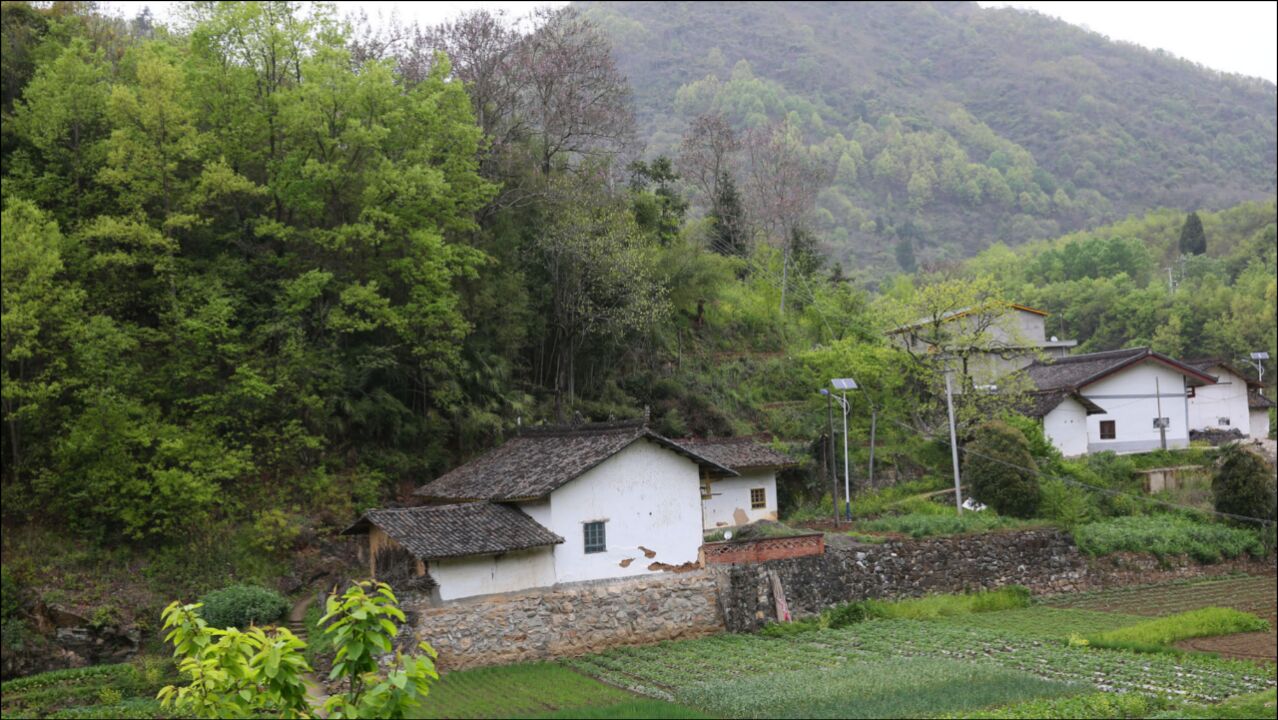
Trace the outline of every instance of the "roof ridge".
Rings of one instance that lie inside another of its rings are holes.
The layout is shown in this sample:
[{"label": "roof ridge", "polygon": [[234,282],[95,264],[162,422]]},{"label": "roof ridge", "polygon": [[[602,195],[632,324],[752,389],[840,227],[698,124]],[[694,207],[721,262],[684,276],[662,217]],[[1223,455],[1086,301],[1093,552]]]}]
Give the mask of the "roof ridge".
[{"label": "roof ridge", "polygon": [[1125,357],[1142,353],[1149,353],[1153,352],[1148,346],[1133,348],[1128,348],[1070,355],[1059,358],[1054,358],[1048,361],[1035,360],[1033,364],[1041,366],[1047,366],[1078,362],[1085,362],[1101,359]]}]

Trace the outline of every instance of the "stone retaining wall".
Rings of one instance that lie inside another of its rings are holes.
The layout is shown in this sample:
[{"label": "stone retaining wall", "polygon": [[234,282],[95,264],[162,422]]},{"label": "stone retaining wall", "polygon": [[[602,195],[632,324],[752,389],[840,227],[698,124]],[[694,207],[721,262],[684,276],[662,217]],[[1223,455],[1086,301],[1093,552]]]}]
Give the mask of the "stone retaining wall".
[{"label": "stone retaining wall", "polygon": [[428,607],[420,597],[404,599],[404,610],[409,613],[418,639],[428,641],[439,654],[438,665],[449,670],[477,666],[538,660],[593,652],[620,645],[647,643],[712,634],[725,630],[716,599],[716,583],[712,571],[701,570],[676,574],[663,574],[522,592],[471,600],[462,600],[439,607]]},{"label": "stone retaining wall", "polygon": [[871,598],[887,599],[1000,587],[1009,584],[1025,585],[1038,596],[1237,572],[1274,575],[1274,559],[1233,561],[1205,566],[1186,558],[1159,559],[1129,552],[1102,558],[1084,558],[1064,531],[1035,529],[838,548],[827,546],[825,554],[734,565],[710,565],[706,569],[522,592],[431,607],[419,596],[403,600],[418,639],[430,642],[439,653],[440,667],[447,669],[546,659],[598,651],[614,646],[700,636],[726,630],[748,632],[776,619],[769,573],[776,572],[794,617],[814,614],[835,604]]}]

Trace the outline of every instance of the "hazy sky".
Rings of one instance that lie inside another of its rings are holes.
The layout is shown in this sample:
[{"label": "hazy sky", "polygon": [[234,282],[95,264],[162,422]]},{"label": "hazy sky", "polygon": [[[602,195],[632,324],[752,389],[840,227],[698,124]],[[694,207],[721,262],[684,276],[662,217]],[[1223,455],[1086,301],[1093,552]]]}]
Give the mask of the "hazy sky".
[{"label": "hazy sky", "polygon": [[[983,6],[1008,6],[1033,9],[1103,34],[1113,39],[1129,41],[1151,48],[1158,48],[1215,69],[1278,81],[1278,2],[1213,2],[979,2]],[[561,5],[565,2],[383,2],[373,3],[337,2],[339,8],[365,8],[374,17],[394,12],[400,20],[431,24],[454,16],[466,9],[480,7],[503,8],[515,16],[523,15],[538,5]],[[117,8],[129,17],[148,4],[156,16],[162,19],[168,16],[168,2],[103,2],[105,6]]]}]

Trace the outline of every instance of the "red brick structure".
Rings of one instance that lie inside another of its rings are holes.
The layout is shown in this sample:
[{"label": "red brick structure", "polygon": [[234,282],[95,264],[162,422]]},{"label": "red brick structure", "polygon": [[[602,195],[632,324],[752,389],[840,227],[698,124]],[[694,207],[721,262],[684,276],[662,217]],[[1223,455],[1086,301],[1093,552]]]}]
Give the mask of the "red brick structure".
[{"label": "red brick structure", "polygon": [[778,537],[705,543],[701,549],[704,565],[719,564],[758,563],[774,560],[824,554],[825,550],[824,534],[818,532],[786,537]]}]

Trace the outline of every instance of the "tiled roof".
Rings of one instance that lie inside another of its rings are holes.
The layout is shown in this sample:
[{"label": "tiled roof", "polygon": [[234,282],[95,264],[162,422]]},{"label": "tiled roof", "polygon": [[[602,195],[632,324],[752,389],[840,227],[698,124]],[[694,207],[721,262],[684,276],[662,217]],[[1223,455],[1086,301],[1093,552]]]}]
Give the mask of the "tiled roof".
[{"label": "tiled roof", "polygon": [[527,500],[543,497],[641,439],[653,442],[685,456],[717,474],[736,476],[736,472],[693,450],[659,435],[640,423],[605,423],[527,429],[486,454],[452,470],[417,490],[415,495],[445,501],[485,500],[502,501]]},{"label": "tiled roof", "polygon": [[722,465],[737,470],[756,468],[776,468],[791,467],[798,464],[794,459],[750,438],[681,438],[677,442]]},{"label": "tiled roof", "polygon": [[1068,398],[1072,398],[1081,404],[1086,410],[1087,414],[1104,414],[1106,411],[1094,402],[1068,389],[1028,392],[1019,410],[1026,416],[1033,418],[1043,418]]},{"label": "tiled roof", "polygon": [[1251,377],[1247,373],[1221,358],[1199,358],[1201,359],[1186,360],[1182,362],[1187,365],[1196,369],[1202,372],[1210,374],[1211,367],[1221,367],[1238,376],[1244,379],[1248,386],[1256,388],[1264,387],[1261,383]]},{"label": "tiled roof", "polygon": [[514,507],[483,502],[393,509],[371,510],[342,534],[366,534],[370,526],[378,527],[418,559],[425,560],[500,553],[561,543],[563,539]]},{"label": "tiled roof", "polygon": [[1069,356],[1046,361],[1036,361],[1026,368],[1025,373],[1039,390],[1058,390],[1063,389],[1076,390],[1131,365],[1148,360],[1159,362],[1188,376],[1198,384],[1214,383],[1215,379],[1202,371],[1146,348],[1134,348]]},{"label": "tiled roof", "polygon": [[1248,395],[1249,410],[1267,410],[1275,405],[1274,401],[1259,392],[1250,392]]}]

